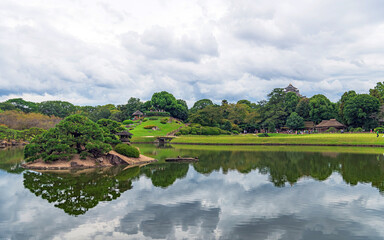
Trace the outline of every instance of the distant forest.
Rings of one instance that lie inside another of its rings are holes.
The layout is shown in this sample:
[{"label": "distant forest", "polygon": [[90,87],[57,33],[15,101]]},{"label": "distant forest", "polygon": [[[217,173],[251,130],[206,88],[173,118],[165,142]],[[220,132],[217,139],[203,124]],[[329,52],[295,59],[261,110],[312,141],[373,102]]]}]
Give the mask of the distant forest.
[{"label": "distant forest", "polygon": [[138,98],[130,98],[126,104],[118,105],[108,104],[100,106],[77,106],[67,101],[46,101],[39,103],[27,101],[20,98],[10,99],[0,103],[0,125],[10,128],[20,130],[36,127],[46,129],[51,128],[62,119],[73,114],[79,114],[87,117],[95,122],[101,119],[109,119],[121,122],[128,119],[132,119],[132,114],[138,110],[145,114],[150,115],[160,112],[185,122],[220,128],[227,131],[236,132],[246,131],[251,132],[262,129],[272,132],[281,129],[303,129],[305,121],[311,121],[317,124],[323,120],[336,119],[349,128],[362,128],[366,130],[373,129],[383,124],[383,114],[384,82],[379,82],[369,93],[359,94],[352,90],[344,93],[336,103],[332,102],[324,95],[318,94],[308,98],[294,92],[289,92],[282,88],[275,88],[267,95],[268,99],[253,103],[245,99],[240,100],[235,103],[230,103],[226,100],[222,100],[221,104],[215,104],[209,99],[201,99],[194,103],[193,107],[189,109],[185,101],[181,99],[177,99],[170,93],[164,91],[153,94],[151,100],[143,102]]}]

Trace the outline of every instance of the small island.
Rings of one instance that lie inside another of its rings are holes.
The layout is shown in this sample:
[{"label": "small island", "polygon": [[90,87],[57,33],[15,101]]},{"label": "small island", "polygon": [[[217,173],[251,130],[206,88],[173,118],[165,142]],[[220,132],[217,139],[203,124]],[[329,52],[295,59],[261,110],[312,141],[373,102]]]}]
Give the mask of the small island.
[{"label": "small island", "polygon": [[109,167],[119,165],[126,165],[137,166],[157,161],[157,160],[140,154],[138,149],[126,143],[121,143],[117,133],[125,130],[121,124],[115,121],[108,119],[101,119],[95,123],[86,117],[79,115],[71,115],[49,130],[35,137],[24,149],[24,155],[27,163],[22,165],[24,168],[36,170],[59,170],[89,168],[104,167]]}]

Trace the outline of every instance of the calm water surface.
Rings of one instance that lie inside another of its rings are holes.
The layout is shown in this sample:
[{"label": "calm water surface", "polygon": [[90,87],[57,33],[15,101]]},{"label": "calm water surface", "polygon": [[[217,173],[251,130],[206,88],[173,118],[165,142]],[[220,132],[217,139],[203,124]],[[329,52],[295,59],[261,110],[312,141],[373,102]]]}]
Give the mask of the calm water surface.
[{"label": "calm water surface", "polygon": [[269,147],[214,147],[176,146],[169,148],[160,148],[150,145],[140,145],[141,151],[160,160],[170,157],[183,156],[199,156],[200,163],[160,163],[138,168],[114,168],[61,173],[24,171],[19,165],[23,160],[22,149],[0,150],[0,239],[290,239],[384,239],[384,153],[376,154],[341,153],[339,148],[329,149],[324,152],[304,152],[300,149]]}]

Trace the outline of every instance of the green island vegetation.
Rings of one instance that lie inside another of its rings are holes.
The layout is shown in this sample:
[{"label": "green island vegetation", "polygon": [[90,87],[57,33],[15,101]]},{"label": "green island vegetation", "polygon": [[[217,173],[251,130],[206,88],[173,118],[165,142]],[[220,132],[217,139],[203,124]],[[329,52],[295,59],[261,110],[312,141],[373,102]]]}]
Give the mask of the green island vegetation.
[{"label": "green island vegetation", "polygon": [[87,118],[87,117],[75,114],[67,117],[54,127],[43,133],[35,137],[24,149],[24,153],[26,161],[33,161],[39,159],[49,162],[57,160],[70,160],[74,154],[79,154],[82,160],[88,156],[99,157],[106,153],[112,149],[111,143],[119,143],[118,136],[111,134],[121,129],[121,124],[118,123],[112,120],[100,120],[96,123]]},{"label": "green island vegetation", "polygon": [[[154,93],[150,100],[143,102],[136,98],[130,98],[126,104],[118,105],[108,104],[100,106],[77,106],[65,101],[46,101],[39,103],[27,101],[20,98],[12,99],[0,103],[0,137],[3,142],[12,140],[30,142],[26,149],[26,158],[30,160],[41,158],[48,162],[58,159],[67,159],[74,154],[81,154],[82,159],[89,155],[95,157],[102,155],[120,142],[119,132],[128,131],[133,135],[131,142],[154,142],[157,137],[168,136],[176,137],[171,141],[175,143],[220,144],[297,144],[370,145],[377,146],[382,145],[383,140],[375,135],[384,132],[384,84],[380,82],[366,94],[358,94],[353,90],[345,92],[336,103],[332,102],[324,95],[318,94],[308,98],[301,95],[297,89],[290,85],[286,88],[275,88],[268,95],[268,99],[254,103],[244,99],[232,104],[223,99],[219,105],[208,99],[197,100],[190,110],[184,100],[175,98],[172,94],[165,91]],[[68,121],[79,121],[77,125],[81,126],[85,132],[73,134]]]},{"label": "green island vegetation", "polygon": [[132,146],[125,144],[120,143],[115,146],[115,150],[116,152],[125,156],[130,157],[138,158],[140,154],[139,150],[136,148]]}]

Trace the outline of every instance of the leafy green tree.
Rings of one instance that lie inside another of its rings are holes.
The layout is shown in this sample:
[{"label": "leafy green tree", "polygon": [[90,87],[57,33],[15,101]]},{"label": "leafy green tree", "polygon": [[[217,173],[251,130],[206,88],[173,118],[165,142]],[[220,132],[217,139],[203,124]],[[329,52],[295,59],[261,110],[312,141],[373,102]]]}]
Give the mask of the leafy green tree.
[{"label": "leafy green tree", "polygon": [[375,96],[373,97],[379,98],[377,99],[381,102],[383,102],[384,98],[384,82],[378,82],[374,88],[375,89],[370,89],[370,95]]},{"label": "leafy green tree", "polygon": [[307,98],[301,98],[296,107],[295,113],[296,111],[300,117],[301,116],[304,120],[308,120],[310,119],[309,112],[310,112],[309,99]]},{"label": "leafy green tree", "polygon": [[345,92],[342,96],[339,102],[338,113],[343,123],[347,123],[347,122],[344,116],[344,107],[346,102],[350,99],[357,96],[356,92],[352,90],[352,91]]},{"label": "leafy green tree", "polygon": [[17,98],[13,99],[10,99],[5,102],[8,103],[12,104],[15,108],[20,110],[26,113],[35,112],[39,111],[38,110],[38,104],[33,102],[23,100],[22,98]]},{"label": "leafy green tree", "polygon": [[[25,157],[27,161],[33,161],[40,158],[46,161],[53,161],[61,159],[71,159],[74,153],[78,153],[83,156],[89,153],[96,156],[103,154],[111,149],[111,146],[105,142],[103,131],[98,125],[87,118],[87,117],[79,115],[71,115],[52,128],[42,134],[37,136],[25,147],[24,151]],[[101,149],[98,153],[95,148]]]},{"label": "leafy green tree", "polygon": [[296,112],[292,112],[288,118],[287,119],[286,126],[291,129],[296,130],[304,128],[304,122],[303,118],[299,116]]},{"label": "leafy green tree", "polygon": [[287,112],[287,116],[288,115],[295,111],[300,99],[300,97],[295,94],[297,93],[289,92],[285,94],[285,103],[284,101],[285,111]]},{"label": "leafy green tree", "polygon": [[119,122],[109,119],[101,119],[96,122],[100,127],[103,131],[104,139],[105,137],[105,142],[111,144],[116,144],[121,143],[120,139],[119,138],[116,134],[125,130],[126,130],[124,126]]},{"label": "leafy green tree", "polygon": [[317,123],[321,122],[322,120],[326,120],[334,118],[336,118],[336,113],[335,104],[332,103],[328,98],[321,94],[317,94],[310,98],[309,104],[310,108],[310,112],[309,113],[311,120]]},{"label": "leafy green tree", "polygon": [[370,95],[378,99],[381,105],[382,104],[383,104],[384,101],[382,97],[377,89],[370,89],[369,92]]},{"label": "leafy green tree", "polygon": [[39,104],[39,112],[46,115],[51,116],[53,115],[59,117],[63,118],[66,117],[75,112],[76,108],[73,104],[68,102],[62,101],[44,101]]},{"label": "leafy green tree", "polygon": [[175,97],[171,94],[165,91],[161,91],[163,92],[158,92],[153,94],[151,100],[152,106],[159,110],[163,110],[168,111],[173,108],[177,105],[177,102]]},{"label": "leafy green tree", "polygon": [[355,127],[362,127],[366,129],[373,128],[377,126],[377,122],[374,116],[379,112],[380,103],[378,99],[370,95],[366,94],[358,94],[358,95],[349,99],[345,104],[343,113],[345,118],[348,125]]},{"label": "leafy green tree", "polygon": [[268,94],[268,98],[269,98],[268,102],[261,102],[260,109],[261,116],[263,116],[263,119],[261,125],[264,129],[265,128],[269,129],[269,131],[274,131],[276,127],[277,128],[280,128],[284,126],[286,122],[287,114],[286,110],[285,109],[285,100],[286,94],[282,88],[275,88],[272,92]]},{"label": "leafy green tree", "polygon": [[131,97],[125,105],[121,105],[118,107],[119,109],[122,113],[122,118],[124,119],[128,119],[132,118],[132,114],[137,110],[144,111],[144,103],[141,102],[139,98],[135,98]]},{"label": "leafy green tree", "polygon": [[188,117],[188,108],[184,100],[176,100],[176,98],[171,94],[165,91],[161,91],[163,92],[154,93],[151,99],[152,106],[156,109],[160,110],[164,110],[170,113],[172,117],[178,118],[182,120],[186,120]]}]

